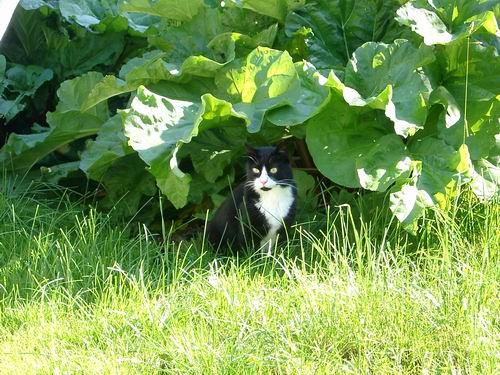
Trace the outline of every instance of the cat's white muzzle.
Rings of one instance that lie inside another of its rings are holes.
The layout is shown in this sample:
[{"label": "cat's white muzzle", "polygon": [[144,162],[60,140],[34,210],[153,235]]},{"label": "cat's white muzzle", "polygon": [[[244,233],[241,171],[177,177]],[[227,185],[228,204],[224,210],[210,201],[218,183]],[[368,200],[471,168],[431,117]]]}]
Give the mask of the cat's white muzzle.
[{"label": "cat's white muzzle", "polygon": [[254,186],[256,191],[265,190],[271,189],[277,185],[276,181],[275,181],[269,176],[265,167],[263,167],[260,176],[254,180]]}]

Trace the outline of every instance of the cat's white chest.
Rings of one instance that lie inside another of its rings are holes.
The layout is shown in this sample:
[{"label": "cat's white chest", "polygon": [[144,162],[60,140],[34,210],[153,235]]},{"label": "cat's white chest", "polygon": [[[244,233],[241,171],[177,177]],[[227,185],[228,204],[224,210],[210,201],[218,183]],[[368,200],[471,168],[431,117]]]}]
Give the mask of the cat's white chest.
[{"label": "cat's white chest", "polygon": [[283,223],[284,218],[288,215],[293,204],[294,198],[292,188],[287,186],[286,187],[278,186],[268,191],[259,191],[259,200],[256,204],[256,208],[263,214],[270,227],[270,231],[276,233]]}]

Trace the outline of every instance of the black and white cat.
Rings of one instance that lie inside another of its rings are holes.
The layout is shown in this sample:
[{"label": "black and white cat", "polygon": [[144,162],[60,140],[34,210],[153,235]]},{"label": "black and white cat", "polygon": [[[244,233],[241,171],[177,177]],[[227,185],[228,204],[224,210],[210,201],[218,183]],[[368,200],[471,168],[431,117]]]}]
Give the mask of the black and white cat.
[{"label": "black and white cat", "polygon": [[279,147],[271,147],[253,148],[247,144],[247,153],[248,159],[247,166],[246,181],[238,186],[219,208],[210,222],[207,229],[209,241],[216,249],[227,244],[234,247],[251,246],[257,245],[261,248],[266,247],[269,252],[273,248],[278,236],[282,239],[286,237],[286,230],[291,224],[294,218],[296,206],[296,187],[286,149]]}]

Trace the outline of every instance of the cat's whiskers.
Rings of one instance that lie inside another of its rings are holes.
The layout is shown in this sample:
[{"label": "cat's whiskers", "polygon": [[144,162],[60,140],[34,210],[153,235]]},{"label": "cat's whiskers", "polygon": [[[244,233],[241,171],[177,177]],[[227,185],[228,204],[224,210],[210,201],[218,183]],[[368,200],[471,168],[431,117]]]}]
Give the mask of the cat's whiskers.
[{"label": "cat's whiskers", "polygon": [[255,185],[253,181],[248,181],[244,183],[244,185],[246,188],[250,188],[255,190]]},{"label": "cat's whiskers", "polygon": [[[293,182],[295,181],[291,179],[284,179],[282,180],[274,181],[275,185],[268,188],[271,188],[275,186],[280,186],[289,187],[296,190],[297,189]],[[247,187],[256,189],[255,183],[255,180],[252,180],[244,182],[244,186]]]},{"label": "cat's whiskers", "polygon": [[296,186],[289,183],[284,183],[280,181],[281,182],[277,182],[277,185],[280,186],[285,186],[289,187],[293,189],[297,189]]}]

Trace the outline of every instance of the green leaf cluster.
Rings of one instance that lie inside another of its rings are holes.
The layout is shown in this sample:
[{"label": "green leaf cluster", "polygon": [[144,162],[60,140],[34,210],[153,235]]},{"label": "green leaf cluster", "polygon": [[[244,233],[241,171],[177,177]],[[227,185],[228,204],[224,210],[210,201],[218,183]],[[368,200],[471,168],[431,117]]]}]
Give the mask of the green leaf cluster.
[{"label": "green leaf cluster", "polygon": [[[389,193],[390,208],[398,220],[412,227],[429,206],[447,207],[460,190],[468,185],[480,199],[490,199],[498,194],[500,142],[499,103],[500,71],[498,17],[500,10],[495,0],[432,1],[414,0],[344,0],[326,1],[256,0],[234,1],[125,0],[121,1],[78,0],[51,1],[23,0],[0,47],[0,116],[23,131],[11,133],[0,152],[0,163],[11,172],[22,172],[41,165],[43,174],[53,182],[79,170],[105,189],[104,207],[115,206],[126,216],[134,214],[148,196],[161,192],[171,204],[172,219],[179,219],[217,205],[240,169],[245,141],[266,145],[294,135],[304,138],[316,167],[328,180],[345,187]],[[297,171],[303,181],[312,182]]]}]

